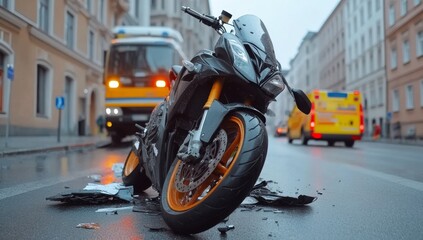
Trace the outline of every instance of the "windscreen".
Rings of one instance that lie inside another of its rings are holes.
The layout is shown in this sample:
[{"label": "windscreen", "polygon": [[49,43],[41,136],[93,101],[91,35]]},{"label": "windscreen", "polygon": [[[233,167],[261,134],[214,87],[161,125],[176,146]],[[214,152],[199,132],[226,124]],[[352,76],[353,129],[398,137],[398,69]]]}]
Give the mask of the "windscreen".
[{"label": "windscreen", "polygon": [[175,51],[170,45],[137,45],[116,45],[111,48],[109,57],[107,70],[109,75],[114,75],[130,77],[143,77],[160,72],[168,72],[175,61]]},{"label": "windscreen", "polygon": [[268,65],[274,66],[278,66],[277,60],[275,54],[272,42],[269,34],[264,24],[257,16],[251,15],[244,15],[234,21],[236,34],[241,40],[245,44],[249,44],[258,50],[259,58],[263,61]]}]

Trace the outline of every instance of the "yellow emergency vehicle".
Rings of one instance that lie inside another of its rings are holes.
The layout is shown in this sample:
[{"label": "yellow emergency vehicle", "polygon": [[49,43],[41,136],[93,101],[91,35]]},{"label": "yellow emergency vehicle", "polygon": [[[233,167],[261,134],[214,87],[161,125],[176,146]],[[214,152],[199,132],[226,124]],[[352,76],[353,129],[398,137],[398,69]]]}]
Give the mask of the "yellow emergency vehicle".
[{"label": "yellow emergency vehicle", "polygon": [[295,105],[291,112],[288,121],[288,132],[287,134],[288,142],[291,143],[296,139],[300,139],[303,145],[307,145],[309,140],[322,140],[327,141],[329,146],[333,146],[338,141],[344,142],[347,147],[353,147],[355,140],[361,140],[364,130],[364,120],[361,95],[359,91],[344,92],[315,90],[307,94],[312,104],[311,112],[307,115],[303,114]]},{"label": "yellow emergency vehicle", "polygon": [[105,86],[106,122],[106,128],[114,143],[119,143],[125,136],[132,135],[136,132],[135,123],[140,124],[142,127],[148,121],[153,108],[167,96],[170,90],[169,75],[169,70],[172,65],[182,65],[182,60],[186,58],[181,48],[181,45],[183,40],[180,33],[172,28],[161,27],[120,26],[113,29],[114,38],[106,55],[104,81]]}]

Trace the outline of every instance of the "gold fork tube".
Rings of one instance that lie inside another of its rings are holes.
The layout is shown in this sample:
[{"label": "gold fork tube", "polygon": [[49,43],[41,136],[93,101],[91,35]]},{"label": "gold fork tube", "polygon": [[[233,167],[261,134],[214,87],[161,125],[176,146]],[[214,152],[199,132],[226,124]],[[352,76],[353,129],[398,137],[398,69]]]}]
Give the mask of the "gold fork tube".
[{"label": "gold fork tube", "polygon": [[219,99],[223,85],[224,81],[223,79],[217,79],[213,84],[213,85],[210,92],[208,99],[203,108],[205,109],[209,109],[211,105],[214,100]]}]

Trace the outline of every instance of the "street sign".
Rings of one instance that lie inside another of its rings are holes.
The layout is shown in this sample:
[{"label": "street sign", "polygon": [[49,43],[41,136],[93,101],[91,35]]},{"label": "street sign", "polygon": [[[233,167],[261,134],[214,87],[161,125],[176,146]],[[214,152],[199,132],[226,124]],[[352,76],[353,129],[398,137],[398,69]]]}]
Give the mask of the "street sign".
[{"label": "street sign", "polygon": [[63,109],[65,104],[65,102],[64,97],[60,96],[58,97],[56,97],[56,108],[59,109]]},{"label": "street sign", "polygon": [[13,79],[14,81],[14,69],[12,65],[8,65],[7,68],[7,78],[12,81]]},{"label": "street sign", "polygon": [[390,121],[392,118],[392,112],[387,112],[387,117],[386,115],[387,121]]}]

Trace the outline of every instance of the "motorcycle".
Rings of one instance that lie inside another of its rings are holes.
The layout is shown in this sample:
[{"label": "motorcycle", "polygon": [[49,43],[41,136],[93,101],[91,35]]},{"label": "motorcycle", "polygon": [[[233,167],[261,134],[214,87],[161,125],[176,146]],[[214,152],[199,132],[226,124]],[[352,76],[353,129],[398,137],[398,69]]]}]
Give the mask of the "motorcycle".
[{"label": "motorcycle", "polygon": [[[211,228],[231,214],[251,191],[261,173],[266,157],[268,145],[268,137],[265,126],[265,116],[270,102],[286,88],[293,97],[299,109],[306,114],[310,113],[311,104],[304,92],[290,87],[281,72],[281,66],[276,58],[271,39],[262,21],[254,15],[243,15],[229,24],[231,14],[225,11],[218,17],[201,14],[188,7],[182,7],[182,11],[217,31],[220,36],[213,50],[202,50],[189,61],[183,60],[183,66],[173,66],[169,74],[171,90],[166,99],[155,107],[145,127],[137,126],[139,130],[124,165],[122,179],[125,185],[134,185],[134,192],[142,192],[151,186],[160,193],[160,202],[163,220],[175,232],[185,234],[195,234]],[[226,26],[232,26],[232,30],[227,32]]]}]

